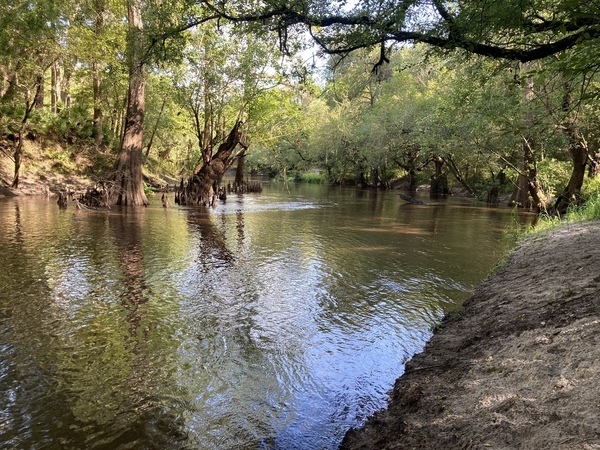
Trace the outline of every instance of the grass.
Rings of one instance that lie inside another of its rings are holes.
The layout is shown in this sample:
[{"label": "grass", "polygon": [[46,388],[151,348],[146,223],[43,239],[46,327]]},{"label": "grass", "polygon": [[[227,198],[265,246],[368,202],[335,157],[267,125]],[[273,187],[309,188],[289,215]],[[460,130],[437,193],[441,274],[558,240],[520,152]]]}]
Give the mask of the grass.
[{"label": "grass", "polygon": [[325,173],[311,172],[304,172],[296,176],[296,180],[305,183],[312,183],[319,184],[327,182],[327,177]]},{"label": "grass", "polygon": [[531,234],[553,229],[565,224],[570,224],[587,221],[600,220],[600,194],[597,193],[588,198],[588,199],[584,205],[570,208],[564,216],[556,216],[542,215],[535,226],[528,226],[524,233],[525,234]]}]

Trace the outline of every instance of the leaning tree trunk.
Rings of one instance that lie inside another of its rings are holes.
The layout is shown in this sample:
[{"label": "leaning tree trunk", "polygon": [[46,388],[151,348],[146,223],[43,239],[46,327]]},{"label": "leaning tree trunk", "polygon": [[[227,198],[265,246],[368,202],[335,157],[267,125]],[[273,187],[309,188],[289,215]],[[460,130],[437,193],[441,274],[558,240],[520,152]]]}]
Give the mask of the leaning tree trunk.
[{"label": "leaning tree trunk", "polygon": [[[189,178],[187,182],[182,181],[176,193],[175,199],[176,203],[183,205],[215,205],[218,197],[224,195],[224,190],[221,186],[222,179],[226,171],[243,153],[247,147],[243,140],[243,132],[240,130],[242,123],[238,120],[223,143],[221,143],[217,151],[208,161],[204,161],[198,170]],[[234,151],[239,144],[243,149],[234,154]]]},{"label": "leaning tree trunk", "polygon": [[121,147],[115,168],[114,185],[111,190],[110,203],[114,204],[132,206],[149,204],[143,189],[142,168],[143,125],[145,106],[145,77],[142,56],[143,52],[141,34],[142,27],[141,0],[131,0],[128,4],[128,18],[130,27],[129,36],[130,65],[129,80],[128,103]]},{"label": "leaning tree trunk", "polygon": [[470,185],[461,171],[454,160],[452,155],[449,154],[444,157],[444,161],[450,169],[455,178],[472,196],[476,195],[474,188]]}]

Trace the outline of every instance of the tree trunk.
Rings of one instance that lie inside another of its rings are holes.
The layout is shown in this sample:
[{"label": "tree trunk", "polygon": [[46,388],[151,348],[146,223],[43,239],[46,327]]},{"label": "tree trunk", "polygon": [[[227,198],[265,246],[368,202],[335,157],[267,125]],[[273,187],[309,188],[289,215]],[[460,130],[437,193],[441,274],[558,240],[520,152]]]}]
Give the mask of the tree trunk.
[{"label": "tree trunk", "polygon": [[[581,204],[581,196],[580,194],[584,179],[586,167],[588,160],[588,149],[584,139],[579,132],[577,122],[575,118],[568,119],[563,127],[564,131],[568,138],[569,144],[569,152],[573,163],[572,172],[568,183],[564,191],[557,199],[555,206],[556,211],[560,214],[565,214],[570,206],[575,206]],[[564,82],[566,90],[563,105],[564,112],[568,114],[570,112],[572,100],[571,93],[571,87],[568,82]]]},{"label": "tree trunk", "polygon": [[573,162],[572,172],[568,183],[564,191],[557,199],[555,205],[556,211],[560,214],[565,214],[570,206],[575,206],[581,204],[581,196],[580,194],[584,179],[588,157],[587,149],[581,137],[579,137],[574,123],[570,123],[566,128],[567,133],[570,141],[569,152]]},{"label": "tree trunk", "polygon": [[[508,203],[509,206],[515,206],[529,209],[533,206],[537,212],[546,210],[548,200],[546,196],[543,192],[537,176],[537,164],[535,152],[537,145],[531,137],[525,135],[521,135],[523,156],[521,168],[514,191]],[[530,107],[535,95],[534,90],[533,80],[529,77],[526,81],[522,101],[526,110],[524,121],[526,128],[531,127],[534,121]]]},{"label": "tree trunk", "polygon": [[409,169],[408,171],[407,169],[408,185],[407,190],[410,192],[415,192],[417,189],[417,180],[416,173],[414,169]]},{"label": "tree trunk", "polygon": [[92,65],[93,75],[93,97],[94,109],[93,114],[94,116],[93,120],[94,126],[94,139],[97,147],[101,146],[103,139],[103,113],[101,105],[101,90],[100,77],[99,64],[95,61]]},{"label": "tree trunk", "polygon": [[452,155],[447,155],[444,159],[457,181],[472,195],[475,196],[475,191],[466,180],[465,178],[453,159]]},{"label": "tree trunk", "polygon": [[433,159],[435,169],[435,173],[431,176],[430,193],[432,196],[441,195],[447,195],[449,192],[447,177],[443,172],[444,159],[436,155]]},{"label": "tree trunk", "polygon": [[237,186],[242,186],[244,182],[244,174],[245,156],[243,155],[239,157],[237,165],[235,178],[234,183]]},{"label": "tree trunk", "polygon": [[36,104],[35,101],[39,95],[39,91],[43,88],[39,83],[36,87],[36,92],[34,96],[34,100],[30,104],[29,99],[26,105],[25,115],[22,120],[15,145],[15,150],[13,155],[14,163],[14,172],[13,181],[11,187],[15,189],[19,187],[19,181],[22,153],[23,155],[24,137],[29,117]]},{"label": "tree trunk", "polygon": [[128,100],[126,116],[120,153],[117,160],[115,174],[115,183],[111,192],[110,203],[115,204],[132,206],[149,204],[143,189],[142,172],[143,125],[145,106],[145,82],[144,65],[142,59],[142,27],[141,0],[131,0],[128,5],[130,66]]},{"label": "tree trunk", "polygon": [[[101,147],[103,140],[103,122],[102,99],[101,79],[100,72],[101,67],[97,60],[92,63],[93,91],[94,119],[94,138],[96,147]],[[96,0],[95,5],[95,16],[94,31],[95,35],[98,40],[102,39],[103,26],[104,22],[104,0]]]},{"label": "tree trunk", "polygon": [[594,178],[600,175],[600,151],[589,156],[590,161],[589,162],[589,166],[588,177],[590,178]]},{"label": "tree trunk", "polygon": [[[532,205],[531,199],[529,197],[529,182],[526,176],[522,172],[518,176],[515,188],[512,193],[508,203],[508,207],[516,207],[529,209]],[[525,163],[523,162],[521,169],[524,170]]]},{"label": "tree trunk", "polygon": [[535,157],[534,148],[535,144],[532,140],[522,136],[523,144],[522,143],[523,157],[520,171],[515,188],[507,206],[514,206],[529,209],[533,207],[538,212],[546,210],[548,202],[547,197],[544,193],[537,177],[537,165]]},{"label": "tree trunk", "polygon": [[39,73],[36,79],[36,87],[37,85],[36,93],[34,99],[34,107],[37,109],[42,109],[44,105],[44,73]]},{"label": "tree trunk", "polygon": [[71,71],[69,67],[65,64],[63,68],[63,72],[61,92],[61,99],[63,107],[68,110],[71,106],[70,85]]},{"label": "tree trunk", "polygon": [[[224,142],[220,144],[216,153],[207,161],[203,161],[193,176],[185,183],[182,181],[176,195],[175,199],[176,203],[183,205],[215,205],[218,196],[222,195],[223,189],[221,185],[222,178],[226,171],[244,152],[247,148],[241,128],[242,122],[238,120],[232,129]],[[233,152],[239,143],[242,149],[235,153]]]},{"label": "tree trunk", "polygon": [[0,65],[0,98],[3,98],[5,93],[8,88],[9,84],[8,71],[8,66]]},{"label": "tree trunk", "polygon": [[60,100],[60,69],[58,61],[55,61],[51,66],[51,112],[56,115],[59,111],[58,105]]},{"label": "tree trunk", "polygon": [[14,170],[13,181],[11,187],[17,189],[19,186],[19,176],[21,164],[21,159],[23,151],[23,136],[25,127],[23,123],[18,134],[17,141],[15,146],[15,150],[13,155],[14,163]]},{"label": "tree trunk", "polygon": [[498,198],[500,191],[506,180],[505,174],[502,168],[497,175],[494,175],[493,170],[490,170],[493,183],[493,185],[488,192],[486,203],[493,204],[498,203]]},{"label": "tree trunk", "polygon": [[[145,158],[148,158],[150,153],[151,148],[159,125],[161,120],[165,105],[166,101],[166,95],[163,99],[159,113],[154,126],[149,140],[147,145],[145,154]],[[166,158],[161,158],[164,159]]]},{"label": "tree trunk", "polygon": [[6,84],[6,87],[3,86],[3,92],[1,97],[2,103],[9,103],[13,101],[16,95],[18,85],[18,81],[17,68],[13,68],[12,64],[10,63],[7,65],[5,77],[8,79],[2,84]]}]

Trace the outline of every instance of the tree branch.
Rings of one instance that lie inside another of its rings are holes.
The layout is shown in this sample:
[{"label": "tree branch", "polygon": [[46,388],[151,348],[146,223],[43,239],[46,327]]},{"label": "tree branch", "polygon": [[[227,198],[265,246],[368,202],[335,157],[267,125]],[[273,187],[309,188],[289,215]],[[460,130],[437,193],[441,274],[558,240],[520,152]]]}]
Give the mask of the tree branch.
[{"label": "tree branch", "polygon": [[[446,24],[447,36],[436,31],[426,32],[407,30],[405,21],[398,22],[398,11],[407,10],[414,2],[402,2],[394,11],[394,17],[375,17],[358,10],[347,15],[337,14],[311,15],[305,2],[302,3],[301,10],[296,10],[289,6],[277,6],[252,12],[235,15],[207,0],[200,0],[213,17],[217,16],[235,23],[262,23],[281,33],[283,29],[296,25],[305,25],[316,43],[328,54],[342,54],[379,44],[384,45],[389,42],[422,42],[436,47],[448,49],[462,49],[475,54],[496,58],[527,62],[545,58],[572,48],[585,40],[594,40],[600,38],[600,17],[582,15],[566,21],[552,20],[525,21],[520,27],[525,37],[522,44],[495,44],[485,40],[479,41],[467,38],[464,30],[459,30],[456,20],[445,7],[442,0],[433,0],[433,4],[441,19],[440,25]],[[343,44],[336,42],[327,42],[327,38],[317,36],[313,29],[336,28],[337,34],[343,36],[344,30],[354,30],[362,26],[368,34],[356,40],[344,40]]]}]

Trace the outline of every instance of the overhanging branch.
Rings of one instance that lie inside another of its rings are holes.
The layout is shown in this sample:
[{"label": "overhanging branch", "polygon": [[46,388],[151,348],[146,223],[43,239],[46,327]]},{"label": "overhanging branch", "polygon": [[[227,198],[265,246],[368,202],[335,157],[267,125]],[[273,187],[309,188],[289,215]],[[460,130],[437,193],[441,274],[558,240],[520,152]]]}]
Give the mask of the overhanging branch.
[{"label": "overhanging branch", "polygon": [[[344,54],[362,48],[394,42],[400,43],[419,42],[446,49],[462,49],[475,54],[496,58],[527,62],[545,58],[572,48],[584,41],[600,39],[600,18],[593,16],[575,17],[570,20],[525,20],[521,26],[523,44],[508,44],[504,45],[470,39],[457,25],[457,19],[450,13],[441,0],[433,0],[433,5],[439,16],[439,23],[446,32],[440,34],[435,31],[425,32],[406,30],[406,23],[398,23],[395,19],[370,16],[360,11],[346,15],[336,14],[314,14],[309,11],[306,1],[299,4],[301,9],[285,6],[280,6],[237,15],[231,13],[209,1],[201,0],[201,4],[206,7],[212,17],[217,16],[235,23],[262,23],[280,34],[290,26],[301,25],[306,26],[315,42],[328,54]],[[354,30],[358,27],[365,27],[366,34],[357,40],[344,40],[343,44],[331,41],[331,37],[321,36],[315,30],[332,28],[337,26],[340,30],[333,35],[338,38],[344,36],[344,32]],[[400,8],[408,8],[407,4],[400,4]]]}]

